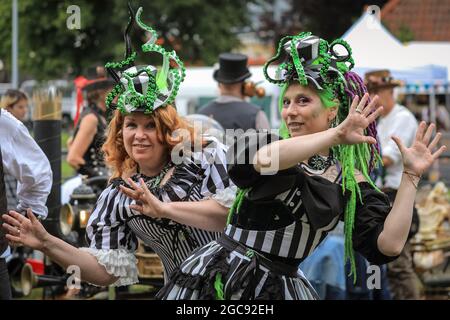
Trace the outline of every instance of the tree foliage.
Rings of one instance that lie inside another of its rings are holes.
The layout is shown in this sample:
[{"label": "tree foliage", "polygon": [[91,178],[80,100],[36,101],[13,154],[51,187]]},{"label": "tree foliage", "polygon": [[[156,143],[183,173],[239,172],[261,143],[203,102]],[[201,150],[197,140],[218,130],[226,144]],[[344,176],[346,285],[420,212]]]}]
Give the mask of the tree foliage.
[{"label": "tree foliage", "polygon": [[[128,21],[128,11],[124,0],[95,1],[89,0],[46,0],[42,1],[19,0],[19,65],[22,81],[24,76],[40,79],[49,79],[79,75],[93,65],[122,59],[124,51],[123,31]],[[145,1],[131,1],[136,11],[140,5],[144,8],[143,19],[145,23],[155,28],[163,40],[165,48],[169,50],[174,48],[186,64],[213,64],[220,52],[230,50],[240,45],[235,31],[248,23],[247,0],[169,0],[157,0]],[[11,60],[11,0],[2,0],[0,4],[0,54],[9,75]],[[79,5],[81,16],[81,29],[68,30],[66,22],[72,13],[67,13],[67,8],[72,5]],[[133,44],[135,50],[140,51],[140,46],[145,40],[144,33],[135,27],[133,31]]]},{"label": "tree foliage", "polygon": [[[278,19],[274,19],[274,14],[269,11],[263,16],[262,27],[262,31],[266,31],[270,30],[273,35],[273,40],[277,43],[280,38],[286,35],[290,35],[305,31],[310,31],[314,34],[328,40],[333,40],[336,38],[341,37],[362,14],[366,6],[372,5],[376,5],[381,8],[388,0],[360,0],[356,1],[344,0],[286,0],[287,9],[282,12],[277,14]],[[280,1],[276,0],[267,0],[266,3],[275,5]]]},{"label": "tree foliage", "polygon": [[304,27],[326,39],[332,40],[342,36],[362,14],[366,6],[373,5],[378,5],[380,8],[388,1],[384,0],[359,0],[357,1],[341,0],[328,1],[324,0],[309,0],[297,1],[293,0],[294,10],[301,13],[300,19],[303,23]]}]

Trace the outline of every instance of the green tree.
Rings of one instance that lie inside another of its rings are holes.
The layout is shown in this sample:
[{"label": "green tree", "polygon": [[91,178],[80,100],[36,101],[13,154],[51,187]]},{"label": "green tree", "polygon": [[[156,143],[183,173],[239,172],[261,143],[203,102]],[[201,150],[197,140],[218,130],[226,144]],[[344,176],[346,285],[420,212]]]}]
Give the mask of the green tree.
[{"label": "green tree", "polygon": [[[332,40],[342,36],[362,14],[366,6],[373,5],[377,5],[381,8],[388,0],[360,0],[356,1],[348,0],[285,0],[285,4],[283,12],[278,12],[279,20],[275,21],[273,11],[266,12],[262,19],[262,31],[266,31],[270,30],[273,33],[274,43],[277,43],[280,38],[286,35],[290,35],[305,31],[310,31],[314,34],[328,40]],[[266,0],[266,3],[271,4],[270,10],[280,2],[284,2],[279,0]]]},{"label": "green tree", "polygon": [[[45,1],[19,0],[19,64],[21,80],[26,76],[44,80],[78,75],[93,65],[122,59],[124,51],[123,32],[128,20],[128,11],[124,0],[97,1],[87,0],[49,0]],[[175,48],[186,64],[211,64],[215,62],[219,53],[240,46],[235,32],[248,23],[247,0],[212,0],[208,1],[198,0],[157,0],[143,1],[131,1],[136,11],[140,5],[144,8],[143,19],[145,23],[155,28],[164,41],[164,47],[169,50]],[[0,7],[0,54],[9,75],[11,60],[11,0],[1,0]],[[79,5],[81,16],[81,29],[68,30],[66,23],[71,13],[67,13],[67,8],[72,5]],[[146,40],[143,32],[135,27],[132,34],[134,50],[140,51],[140,47]],[[148,59],[141,55],[141,59]]]},{"label": "green tree", "polygon": [[403,43],[406,43],[414,40],[414,34],[412,30],[407,26],[403,24],[402,24],[398,30],[399,31],[395,32],[395,36]]},{"label": "green tree", "polygon": [[304,28],[326,39],[332,40],[342,36],[362,14],[366,6],[373,5],[377,5],[381,8],[388,1],[384,0],[360,0],[356,1],[344,0],[336,0],[332,1],[320,0],[307,0],[297,1],[293,0],[294,10],[295,11],[300,13],[299,18],[302,23]]}]

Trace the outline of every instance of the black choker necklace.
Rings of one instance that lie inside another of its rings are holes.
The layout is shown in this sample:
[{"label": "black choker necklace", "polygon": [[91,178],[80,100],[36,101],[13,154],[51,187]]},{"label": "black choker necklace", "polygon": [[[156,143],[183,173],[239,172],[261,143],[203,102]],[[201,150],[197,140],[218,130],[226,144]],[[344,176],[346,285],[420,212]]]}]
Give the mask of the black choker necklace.
[{"label": "black choker necklace", "polygon": [[302,168],[308,171],[309,173],[314,174],[321,174],[325,172],[328,168],[336,163],[336,161],[332,154],[330,153],[331,154],[327,157],[319,155],[315,155],[309,158],[307,162],[308,163],[302,163],[300,164]]}]

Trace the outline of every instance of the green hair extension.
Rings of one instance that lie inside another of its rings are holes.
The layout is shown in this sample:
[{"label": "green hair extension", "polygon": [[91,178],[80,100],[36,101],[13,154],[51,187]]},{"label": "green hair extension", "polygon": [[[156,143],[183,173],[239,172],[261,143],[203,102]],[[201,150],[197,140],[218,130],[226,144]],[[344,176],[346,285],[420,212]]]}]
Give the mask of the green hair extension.
[{"label": "green hair extension", "polygon": [[216,299],[219,300],[225,300],[224,295],[224,290],[223,292],[224,285],[222,281],[222,275],[221,273],[217,273],[215,277],[214,287],[216,291]]},{"label": "green hair extension", "polygon": [[[283,108],[283,102],[284,96],[289,85],[290,84],[286,83],[282,86],[278,102],[278,104],[280,115]],[[284,120],[282,118],[281,120],[281,124],[279,130],[279,135],[284,139],[288,138],[290,136],[289,133],[287,126]]]},{"label": "green hair extension", "polygon": [[231,207],[227,218],[227,225],[231,223],[232,218],[235,212],[239,211],[241,207],[243,199],[244,199],[245,195],[249,192],[251,188],[247,188],[245,189],[238,189],[236,194],[236,198]]},{"label": "green hair extension", "polygon": [[344,214],[344,226],[345,246],[344,253],[345,260],[350,260],[351,266],[350,276],[353,273],[354,281],[356,281],[356,268],[352,243],[353,230],[354,224],[356,205],[356,198],[358,193],[359,198],[361,199],[360,189],[354,176],[355,160],[354,145],[346,145],[340,146],[341,152],[337,155],[342,167],[342,189],[344,194],[348,190],[350,193],[350,197],[347,202]]}]

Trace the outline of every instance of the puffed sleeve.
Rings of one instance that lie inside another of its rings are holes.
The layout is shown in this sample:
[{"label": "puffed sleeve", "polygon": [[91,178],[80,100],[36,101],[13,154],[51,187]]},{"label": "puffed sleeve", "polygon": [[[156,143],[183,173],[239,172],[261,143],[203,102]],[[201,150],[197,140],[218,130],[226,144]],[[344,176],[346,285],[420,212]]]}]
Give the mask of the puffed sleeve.
[{"label": "puffed sleeve", "polygon": [[230,180],[227,171],[226,146],[214,138],[209,138],[208,144],[204,148],[201,154],[201,166],[203,173],[203,179],[201,189],[201,193],[204,197],[206,199],[212,198],[222,205],[226,207],[230,208],[234,201],[237,188]]},{"label": "puffed sleeve", "polygon": [[399,256],[387,256],[380,252],[377,245],[378,237],[383,230],[385,220],[391,208],[389,200],[386,195],[375,190],[367,183],[361,183],[360,185],[363,202],[362,205],[357,199],[357,204],[353,237],[353,243],[354,249],[363,255],[370,263],[377,264],[384,264],[394,260]]},{"label": "puffed sleeve", "polygon": [[130,201],[114,184],[112,184],[104,190],[98,200],[90,218],[86,230],[86,236],[89,244],[89,248],[81,248],[96,257],[99,263],[104,266],[108,273],[120,278],[113,286],[120,286],[133,284],[138,282],[137,264],[137,260],[134,253],[138,245],[137,238],[125,222]]}]

